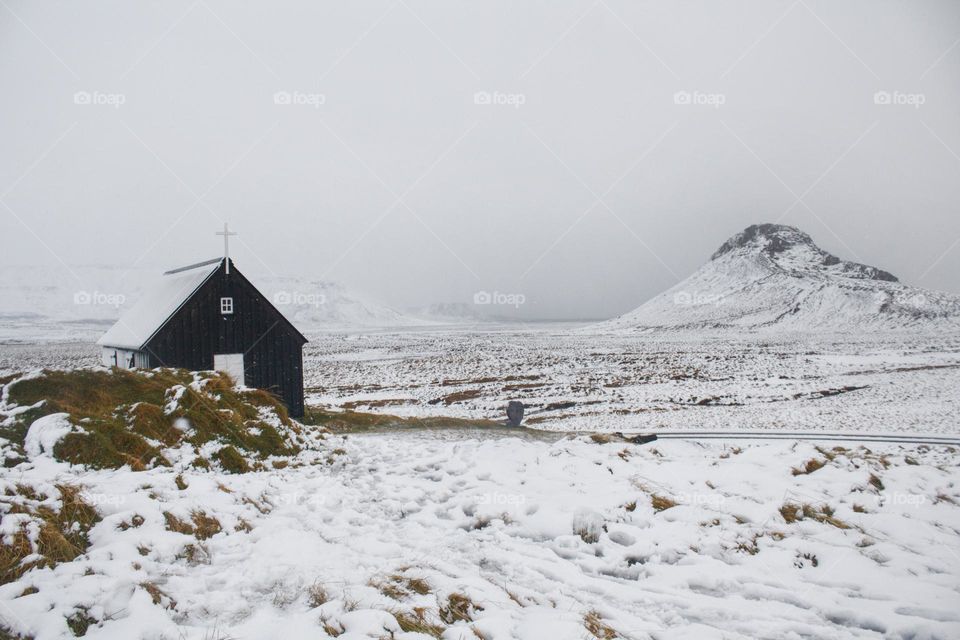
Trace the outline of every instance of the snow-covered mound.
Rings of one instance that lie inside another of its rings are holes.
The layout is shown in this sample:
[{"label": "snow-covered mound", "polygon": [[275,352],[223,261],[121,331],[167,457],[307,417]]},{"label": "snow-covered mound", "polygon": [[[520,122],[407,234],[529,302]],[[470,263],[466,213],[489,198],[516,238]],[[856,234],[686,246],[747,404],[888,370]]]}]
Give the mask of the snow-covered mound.
[{"label": "snow-covered mound", "polygon": [[960,296],[917,288],[900,283],[895,276],[878,268],[840,259],[819,248],[806,233],[786,225],[762,224],[751,226],[726,241],[713,255],[711,260],[688,278],[629,313],[599,325],[604,330],[686,329],[716,329],[859,330],[960,329]]}]

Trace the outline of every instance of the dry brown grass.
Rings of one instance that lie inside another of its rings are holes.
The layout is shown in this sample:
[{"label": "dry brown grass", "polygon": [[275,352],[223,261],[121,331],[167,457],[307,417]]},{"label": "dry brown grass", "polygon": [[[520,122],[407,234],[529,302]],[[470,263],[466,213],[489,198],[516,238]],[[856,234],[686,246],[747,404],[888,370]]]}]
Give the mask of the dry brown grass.
[{"label": "dry brown grass", "polygon": [[410,633],[421,633],[433,638],[441,638],[445,630],[444,626],[428,619],[426,608],[418,607],[408,611],[391,611],[402,631]]},{"label": "dry brown grass", "polygon": [[383,595],[395,600],[402,600],[414,594],[421,595],[425,595],[431,593],[432,589],[428,582],[422,578],[406,576],[400,573],[395,573],[388,576],[384,579],[371,579],[368,584],[373,587],[378,589]]},{"label": "dry brown grass", "polygon": [[138,528],[144,524],[145,520],[143,517],[138,514],[134,514],[129,521],[123,521],[116,527],[123,531],[128,530],[132,528]]},{"label": "dry brown grass", "polygon": [[677,506],[677,502],[667,497],[655,494],[651,494],[651,504],[655,511],[659,512]]},{"label": "dry brown grass", "polygon": [[440,607],[439,614],[441,620],[447,624],[453,624],[459,621],[464,621],[468,622],[473,621],[473,613],[477,611],[484,611],[482,607],[471,600],[466,594],[454,592],[448,595],[446,603]]},{"label": "dry brown grass", "polygon": [[600,640],[613,640],[620,637],[617,631],[604,622],[599,612],[595,611],[588,611],[583,617],[585,627],[591,636]]},{"label": "dry brown grass", "polygon": [[89,610],[85,607],[80,607],[75,610],[73,614],[66,619],[67,625],[75,637],[81,637],[85,635],[90,627],[99,621],[90,615]]},{"label": "dry brown grass", "polygon": [[151,582],[142,582],[139,586],[145,590],[151,597],[153,604],[172,610],[176,608],[177,602],[162,590],[155,584]]},{"label": "dry brown grass", "polygon": [[827,461],[815,458],[812,458],[805,463],[801,468],[792,467],[792,475],[796,476],[801,475],[809,475],[822,468],[827,464]]},{"label": "dry brown grass", "polygon": [[178,553],[177,558],[186,560],[188,564],[193,566],[210,563],[210,556],[208,548],[203,543],[199,543],[185,545],[182,550]]},{"label": "dry brown grass", "polygon": [[221,523],[215,517],[207,515],[203,510],[195,510],[191,512],[191,523],[179,518],[170,512],[166,511],[163,512],[166,523],[166,529],[186,535],[194,536],[199,540],[205,540],[222,531]]},{"label": "dry brown grass", "polygon": [[852,529],[851,525],[835,517],[833,508],[828,505],[815,506],[808,503],[801,504],[793,503],[786,503],[780,507],[780,513],[786,523],[793,523],[809,519],[841,529]]},{"label": "dry brown grass", "polygon": [[781,515],[786,523],[791,524],[802,519],[802,511],[800,505],[792,503],[786,503],[781,506],[779,510]]},{"label": "dry brown grass", "polygon": [[307,588],[307,601],[311,608],[315,608],[321,606],[330,600],[329,595],[324,585],[317,581],[315,581],[311,586]]},{"label": "dry brown grass", "polygon": [[203,511],[193,511],[190,516],[195,526],[195,535],[198,540],[205,540],[222,531],[222,527],[220,523],[215,517],[209,516]]},{"label": "dry brown grass", "polygon": [[[56,485],[60,500],[59,511],[45,504],[38,504],[38,498],[48,498],[18,484],[18,492],[0,497],[0,501],[7,505],[5,516],[16,515],[25,516],[25,520],[20,529],[8,537],[9,542],[0,544],[0,585],[16,580],[26,572],[36,567],[52,567],[59,563],[72,561],[85,552],[89,545],[88,532],[101,519],[94,508],[83,499],[80,487],[68,485]],[[34,544],[27,532],[27,521],[38,526],[38,533]]]},{"label": "dry brown grass", "polygon": [[332,637],[336,637],[340,636],[342,632],[339,628],[335,627],[325,618],[321,618],[321,625],[324,631],[328,636]]}]

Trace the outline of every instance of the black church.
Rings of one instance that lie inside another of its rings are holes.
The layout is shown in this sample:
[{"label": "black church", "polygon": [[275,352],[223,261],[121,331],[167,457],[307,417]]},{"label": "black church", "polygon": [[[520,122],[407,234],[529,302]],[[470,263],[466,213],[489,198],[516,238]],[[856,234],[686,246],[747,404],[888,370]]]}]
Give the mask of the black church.
[{"label": "black church", "polygon": [[236,269],[229,257],[223,257],[167,272],[155,288],[149,290],[97,343],[102,346],[103,365],[125,368],[175,367],[191,370],[215,370],[228,373],[239,385],[271,391],[285,403],[291,416],[300,418],[304,412],[302,349],[307,340],[248,279]]}]

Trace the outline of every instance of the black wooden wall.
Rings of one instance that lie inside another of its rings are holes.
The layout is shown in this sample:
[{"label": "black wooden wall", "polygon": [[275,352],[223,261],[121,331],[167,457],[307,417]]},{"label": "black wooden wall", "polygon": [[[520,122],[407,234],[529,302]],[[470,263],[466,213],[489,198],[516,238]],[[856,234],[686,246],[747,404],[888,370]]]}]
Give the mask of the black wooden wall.
[{"label": "black wooden wall", "polygon": [[[270,390],[285,403],[292,417],[302,417],[304,410],[302,347],[306,340],[280,313],[231,263],[229,275],[222,261],[219,268],[148,342],[145,349],[150,355],[151,366],[166,366],[197,370],[213,369],[214,354],[244,353],[245,386]],[[234,314],[222,315],[220,311],[220,297],[233,297]]]}]

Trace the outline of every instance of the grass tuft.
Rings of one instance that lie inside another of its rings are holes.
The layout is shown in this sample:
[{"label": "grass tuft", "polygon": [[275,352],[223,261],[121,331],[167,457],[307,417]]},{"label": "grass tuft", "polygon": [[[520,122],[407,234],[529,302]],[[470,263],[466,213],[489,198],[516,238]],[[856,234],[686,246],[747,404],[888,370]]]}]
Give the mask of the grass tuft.
[{"label": "grass tuft", "polygon": [[594,610],[586,613],[583,617],[585,627],[591,636],[600,640],[614,640],[620,636],[617,631],[604,622],[599,612]]},{"label": "grass tuft", "polygon": [[667,497],[655,494],[651,494],[651,504],[655,511],[659,512],[677,506],[677,502]]},{"label": "grass tuft", "polygon": [[828,505],[823,505],[817,506],[806,503],[802,504],[790,503],[786,503],[781,506],[779,511],[785,522],[789,524],[809,519],[841,529],[852,529],[851,525],[835,517],[833,508]]},{"label": "grass tuft", "polygon": [[446,603],[440,607],[439,613],[441,620],[447,624],[453,624],[459,621],[464,621],[468,622],[473,621],[473,613],[476,611],[483,611],[483,607],[475,603],[466,594],[454,592],[448,595]]},{"label": "grass tuft", "polygon": [[427,610],[421,607],[416,607],[411,612],[401,611],[391,611],[402,631],[409,633],[418,633],[426,635],[433,638],[441,638],[445,630],[444,626],[434,623],[427,619]]},{"label": "grass tuft", "polygon": [[801,468],[792,468],[792,475],[796,476],[801,475],[809,475],[822,468],[826,465],[827,461],[815,458],[812,458],[805,463]]},{"label": "grass tuft", "polygon": [[[19,528],[0,543],[0,584],[5,584],[16,580],[29,570],[38,567],[53,567],[59,563],[71,561],[84,553],[89,546],[88,533],[100,519],[95,508],[84,500],[79,487],[68,485],[56,485],[59,495],[60,509],[36,501],[38,494],[31,490],[26,492],[35,499],[16,493],[0,497],[0,502],[5,508],[5,520],[12,515],[23,518]],[[35,527],[37,535],[33,538],[28,530]]]},{"label": "grass tuft", "polygon": [[319,607],[328,602],[330,598],[326,589],[320,582],[314,582],[307,590],[307,601],[311,608]]}]

